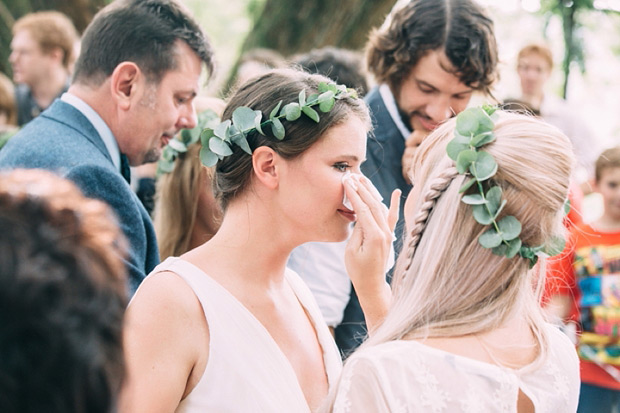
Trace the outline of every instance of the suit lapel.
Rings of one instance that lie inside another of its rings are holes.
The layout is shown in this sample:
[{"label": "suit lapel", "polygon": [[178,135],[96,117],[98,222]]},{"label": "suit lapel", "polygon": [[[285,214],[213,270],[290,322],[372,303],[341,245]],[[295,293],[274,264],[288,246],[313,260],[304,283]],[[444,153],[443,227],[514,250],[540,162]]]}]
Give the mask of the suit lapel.
[{"label": "suit lapel", "polygon": [[40,115],[41,116],[60,123],[78,132],[99,149],[109,161],[113,163],[112,159],[104,143],[96,129],[91,123],[81,112],[71,105],[62,101],[57,99],[49,108]]}]

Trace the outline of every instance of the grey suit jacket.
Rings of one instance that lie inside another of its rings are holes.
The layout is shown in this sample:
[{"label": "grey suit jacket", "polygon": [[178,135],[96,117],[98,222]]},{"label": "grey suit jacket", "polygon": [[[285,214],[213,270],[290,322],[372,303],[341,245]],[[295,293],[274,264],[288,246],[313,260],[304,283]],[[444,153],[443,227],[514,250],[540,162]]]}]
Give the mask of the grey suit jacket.
[{"label": "grey suit jacket", "polygon": [[0,152],[0,169],[37,168],[53,171],[76,183],[87,197],[99,199],[107,203],[116,214],[121,228],[129,242],[130,248],[126,261],[129,277],[129,288],[132,294],[144,278],[159,262],[159,254],[153,224],[148,214],[126,180],[117,170],[101,138],[94,127],[84,115],[72,106],[57,99],[46,111],[29,123],[4,146]]}]

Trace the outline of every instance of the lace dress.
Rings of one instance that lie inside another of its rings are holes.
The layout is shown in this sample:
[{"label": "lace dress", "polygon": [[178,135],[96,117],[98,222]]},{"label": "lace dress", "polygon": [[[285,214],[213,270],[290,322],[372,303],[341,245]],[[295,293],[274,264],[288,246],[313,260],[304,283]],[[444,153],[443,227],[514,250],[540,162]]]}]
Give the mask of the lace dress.
[{"label": "lace dress", "polygon": [[549,356],[541,366],[535,369],[529,366],[514,370],[457,355],[422,344],[416,341],[393,341],[365,349],[354,354],[345,365],[333,409],[333,413],[384,412],[400,413],[411,412],[515,413],[519,389],[532,401],[537,413],[565,413],[576,412],[580,386],[579,373],[579,363],[574,346],[564,334],[551,325],[546,325],[550,345]]},{"label": "lace dress", "polygon": [[[176,413],[213,412],[221,413],[262,412],[269,413],[278,412],[310,413],[309,408],[292,366],[264,326],[227,290],[193,264],[172,256],[159,265],[153,272],[171,271],[182,277],[194,291],[202,306],[209,326],[210,339],[209,357],[203,376],[192,391],[178,406]],[[329,385],[333,385],[338,379],[342,367],[340,356],[333,339],[309,290],[296,273],[287,269],[286,279],[309,316],[323,351],[323,357]]]}]

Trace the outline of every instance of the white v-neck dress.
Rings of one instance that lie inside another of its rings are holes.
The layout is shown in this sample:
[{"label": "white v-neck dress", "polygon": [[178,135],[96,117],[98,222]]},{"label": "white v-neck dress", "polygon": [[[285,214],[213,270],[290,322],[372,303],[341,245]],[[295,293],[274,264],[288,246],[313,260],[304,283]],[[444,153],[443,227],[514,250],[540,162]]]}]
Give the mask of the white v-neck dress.
[{"label": "white v-neck dress", "polygon": [[[197,267],[181,258],[171,257],[156,267],[151,274],[163,271],[171,271],[182,277],[193,290],[201,303],[209,328],[210,338],[209,358],[203,376],[193,390],[180,404],[176,411],[180,413],[209,412],[227,413],[262,412],[268,413],[281,412],[304,413],[310,410],[291,364],[266,329],[245,306],[223,287]],[[338,381],[342,366],[340,355],[311,292],[295,272],[287,269],[285,277],[313,324],[323,353],[323,358],[330,387]]]}]

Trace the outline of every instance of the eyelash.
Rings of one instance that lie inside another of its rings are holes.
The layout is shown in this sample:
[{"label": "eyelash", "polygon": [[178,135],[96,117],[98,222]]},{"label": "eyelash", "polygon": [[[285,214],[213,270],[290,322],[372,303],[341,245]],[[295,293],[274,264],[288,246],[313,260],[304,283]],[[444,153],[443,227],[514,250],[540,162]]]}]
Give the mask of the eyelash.
[{"label": "eyelash", "polygon": [[341,172],[346,172],[350,167],[351,166],[346,163],[337,163],[333,165],[334,168]]}]

